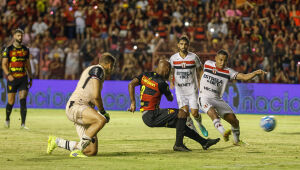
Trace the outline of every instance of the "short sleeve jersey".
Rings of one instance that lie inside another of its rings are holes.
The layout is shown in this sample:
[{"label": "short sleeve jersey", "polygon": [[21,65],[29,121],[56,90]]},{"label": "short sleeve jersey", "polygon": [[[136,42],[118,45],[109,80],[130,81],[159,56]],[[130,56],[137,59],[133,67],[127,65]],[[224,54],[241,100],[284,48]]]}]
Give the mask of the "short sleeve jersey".
[{"label": "short sleeve jersey", "polygon": [[212,98],[222,98],[224,92],[226,88],[227,84],[229,80],[236,79],[238,72],[237,72],[230,68],[226,67],[222,69],[217,68],[214,61],[207,60],[204,65],[204,72],[201,78],[199,96],[204,96]]},{"label": "short sleeve jersey", "polygon": [[[94,104],[93,101],[93,92],[94,92],[93,88],[94,88],[92,83],[91,83],[90,79],[97,79],[101,82],[99,83],[103,83],[105,78],[105,73],[103,67],[100,65],[92,65],[84,70],[82,73],[75,90],[72,94],[69,100],[70,101],[74,101],[79,104],[86,105]],[[101,90],[103,89],[100,89],[99,93],[101,93]]]},{"label": "short sleeve jersey", "polygon": [[202,63],[197,55],[191,52],[188,52],[187,56],[184,58],[181,57],[179,53],[177,53],[171,56],[170,61],[171,67],[174,68],[174,79],[175,89],[177,94],[181,94],[188,95],[197,92],[198,94],[198,82],[196,72],[196,68],[197,68],[201,67]]},{"label": "short sleeve jersey", "polygon": [[2,54],[3,59],[4,58],[8,58],[9,66],[9,71],[13,77],[18,78],[19,78],[23,77],[27,75],[25,65],[26,67],[26,60],[29,59],[29,49],[25,46],[23,45],[19,48],[16,47],[12,45],[8,46],[10,47],[5,48]]},{"label": "short sleeve jersey", "polygon": [[172,95],[169,89],[169,86],[165,80],[158,74],[154,72],[146,72],[136,77],[139,81],[140,86],[141,84],[140,90],[140,94],[141,106],[140,110],[141,112],[147,110],[154,110],[159,108],[159,105],[161,100],[161,96],[163,95],[168,96]]}]

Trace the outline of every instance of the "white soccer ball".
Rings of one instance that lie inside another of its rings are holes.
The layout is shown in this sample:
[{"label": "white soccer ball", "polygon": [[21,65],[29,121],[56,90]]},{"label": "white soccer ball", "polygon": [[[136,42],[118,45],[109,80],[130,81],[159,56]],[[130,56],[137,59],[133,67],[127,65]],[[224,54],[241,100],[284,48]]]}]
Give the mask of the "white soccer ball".
[{"label": "white soccer ball", "polygon": [[264,116],[266,117],[262,117],[260,123],[261,128],[265,131],[268,132],[269,132],[275,129],[276,125],[276,118],[275,120],[274,116]]}]

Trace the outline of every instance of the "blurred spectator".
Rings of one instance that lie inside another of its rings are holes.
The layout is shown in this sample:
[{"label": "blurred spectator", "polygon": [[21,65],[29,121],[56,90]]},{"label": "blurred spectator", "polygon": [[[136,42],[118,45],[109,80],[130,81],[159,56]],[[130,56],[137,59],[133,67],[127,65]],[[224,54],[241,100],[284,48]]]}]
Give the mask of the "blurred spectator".
[{"label": "blurred spectator", "polygon": [[70,45],[70,48],[67,52],[66,62],[65,67],[65,74],[64,78],[67,79],[71,76],[71,79],[74,80],[79,72],[79,52],[80,52],[78,48],[78,44],[76,43]]},{"label": "blurred spectator", "polygon": [[83,40],[84,38],[85,22],[85,15],[83,10],[81,6],[80,7],[79,5],[78,10],[75,11],[74,16],[76,19],[76,36],[77,40]]},{"label": "blurred spectator", "polygon": [[40,67],[41,69],[40,75],[40,79],[48,79],[50,75],[50,68],[51,60],[49,59],[47,54],[43,57],[45,58],[40,61],[41,65]]},{"label": "blurred spectator", "polygon": [[29,57],[30,60],[31,70],[33,78],[38,78],[38,71],[39,73],[38,66],[38,60],[34,57],[32,57],[34,56],[30,54],[30,59]]},{"label": "blurred spectator", "polygon": [[48,28],[47,24],[43,21],[42,22],[42,17],[38,17],[38,20],[35,22],[34,23],[32,26],[32,29],[35,35],[41,34],[42,36],[44,33]]},{"label": "blurred spectator", "polygon": [[51,60],[55,60],[53,59],[57,58],[62,62],[64,61],[64,57],[65,57],[64,51],[60,48],[58,44],[55,44],[54,48],[50,51],[49,58]]}]

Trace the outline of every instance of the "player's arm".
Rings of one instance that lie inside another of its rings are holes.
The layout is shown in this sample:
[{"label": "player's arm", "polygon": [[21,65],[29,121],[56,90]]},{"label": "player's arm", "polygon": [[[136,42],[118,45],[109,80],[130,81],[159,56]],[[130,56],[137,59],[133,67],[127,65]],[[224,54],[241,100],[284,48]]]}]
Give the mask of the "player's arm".
[{"label": "player's arm", "polygon": [[105,117],[108,123],[110,119],[110,118],[108,113],[105,110],[103,106],[102,96],[101,95],[101,91],[103,84],[104,76],[104,72],[102,68],[100,67],[93,67],[89,72],[89,74],[91,78],[91,82],[93,86],[93,93],[92,91],[93,97],[93,102],[98,109],[98,112],[105,116]]},{"label": "player's arm", "polygon": [[130,97],[131,104],[129,109],[128,110],[128,111],[133,112],[136,110],[136,106],[135,95],[135,87],[139,85],[140,85],[140,80],[137,78],[135,78],[129,83],[128,88],[128,89]]},{"label": "player's arm", "polygon": [[161,93],[165,95],[168,101],[173,101],[173,96],[171,92],[167,83],[165,82],[163,83],[159,86],[159,88],[161,92]]},{"label": "player's arm", "polygon": [[198,87],[199,90],[200,88],[200,84],[201,78],[203,74],[203,72],[202,67],[200,67],[196,69],[197,78],[198,82],[197,81]]},{"label": "player's arm", "polygon": [[9,62],[7,54],[8,56],[8,52],[6,48],[3,52],[2,57],[2,68],[4,72],[4,73],[8,78],[9,81],[13,81],[14,79],[14,77],[10,74],[9,69]]},{"label": "player's arm", "polygon": [[171,68],[170,77],[169,76],[170,88],[173,89],[174,89],[174,75],[175,69],[173,68]]},{"label": "player's arm", "polygon": [[246,74],[240,73],[237,74],[236,79],[239,80],[246,81],[250,80],[256,76],[258,75],[262,75],[266,74],[266,72],[260,69],[258,70],[257,70],[251,73]]},{"label": "player's arm", "polygon": [[29,83],[29,89],[32,85],[32,76],[33,78],[32,73],[30,62],[30,60],[28,59],[26,59],[26,64],[25,69],[26,67],[27,74],[30,80]]}]

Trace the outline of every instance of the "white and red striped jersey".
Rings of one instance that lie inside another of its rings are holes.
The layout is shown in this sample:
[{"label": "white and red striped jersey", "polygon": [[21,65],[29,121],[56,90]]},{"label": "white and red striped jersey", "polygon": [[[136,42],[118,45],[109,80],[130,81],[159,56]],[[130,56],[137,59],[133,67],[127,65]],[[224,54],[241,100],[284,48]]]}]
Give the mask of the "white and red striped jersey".
[{"label": "white and red striped jersey", "polygon": [[201,78],[199,96],[203,96],[211,98],[222,98],[224,92],[227,84],[230,79],[236,79],[238,72],[237,72],[230,68],[226,67],[224,69],[220,69],[216,67],[215,62],[210,60],[207,60],[204,64],[204,69],[203,67],[204,72]]},{"label": "white and red striped jersey", "polygon": [[201,67],[201,63],[199,57],[195,54],[191,52],[188,52],[187,56],[184,58],[181,57],[179,53],[177,53],[171,56],[170,61],[172,68],[174,68],[174,81],[176,94],[187,95],[194,93],[198,93],[198,82],[196,72],[196,68],[197,68]]}]

